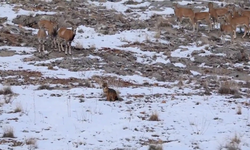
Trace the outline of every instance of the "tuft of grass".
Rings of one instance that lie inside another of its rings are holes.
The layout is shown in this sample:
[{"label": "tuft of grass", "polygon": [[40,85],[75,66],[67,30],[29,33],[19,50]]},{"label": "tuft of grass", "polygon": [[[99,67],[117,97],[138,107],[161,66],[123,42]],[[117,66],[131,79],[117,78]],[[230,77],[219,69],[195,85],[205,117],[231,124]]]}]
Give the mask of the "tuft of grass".
[{"label": "tuft of grass", "polygon": [[234,94],[232,95],[237,94],[239,93],[237,83],[234,81],[223,81],[225,82],[221,82],[220,87],[218,91],[220,94]]},{"label": "tuft of grass", "polygon": [[150,39],[149,35],[147,34],[146,33],[145,40],[148,44],[149,43],[151,42]]},{"label": "tuft of grass", "polygon": [[96,49],[96,45],[94,44],[93,43],[90,47],[90,49]]},{"label": "tuft of grass", "polygon": [[149,145],[149,146],[148,150],[163,150],[163,149],[162,145]]},{"label": "tuft of grass", "polygon": [[49,86],[51,85],[41,85],[36,89],[39,90],[52,90],[54,88]]},{"label": "tuft of grass", "polygon": [[15,109],[14,108],[14,113],[23,112],[23,108],[21,103],[17,103]]},{"label": "tuft of grass", "polygon": [[82,43],[78,42],[77,42],[75,46],[77,49],[83,49],[83,47]]},{"label": "tuft of grass", "polygon": [[28,145],[29,145],[29,149],[37,149],[38,148],[37,143],[37,139],[35,138],[27,138],[29,139],[25,139],[25,144]]},{"label": "tuft of grass", "polygon": [[236,114],[239,115],[243,114],[242,113],[242,109],[241,106],[238,106]]},{"label": "tuft of grass", "polygon": [[177,86],[181,89],[184,85],[183,81],[182,80],[181,78],[177,84]]},{"label": "tuft of grass", "polygon": [[161,36],[161,31],[159,30],[158,29],[154,36],[154,38],[159,39]]},{"label": "tuft of grass", "polygon": [[4,88],[0,90],[0,95],[8,95],[13,94],[13,92],[11,88],[12,87],[4,87]]},{"label": "tuft of grass", "polygon": [[5,138],[14,138],[14,132],[13,127],[9,126],[5,127],[3,129],[4,132],[2,137]]},{"label": "tuft of grass", "polygon": [[219,150],[240,150],[241,149],[240,146],[241,141],[240,137],[236,134],[235,133],[234,137],[229,140],[224,146],[220,146]]},{"label": "tuft of grass", "polygon": [[13,95],[11,94],[9,95],[4,95],[4,102],[7,104],[12,102],[12,99]]},{"label": "tuft of grass", "polygon": [[157,112],[153,112],[150,117],[149,120],[150,121],[160,121],[159,117]]}]

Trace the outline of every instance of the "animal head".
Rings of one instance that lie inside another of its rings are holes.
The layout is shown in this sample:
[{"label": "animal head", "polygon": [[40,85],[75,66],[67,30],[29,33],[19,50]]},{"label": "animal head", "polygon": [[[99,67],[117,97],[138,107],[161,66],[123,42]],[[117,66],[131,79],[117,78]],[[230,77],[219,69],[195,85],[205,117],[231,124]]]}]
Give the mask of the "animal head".
[{"label": "animal head", "polygon": [[213,7],[213,3],[211,2],[209,2],[208,5],[209,8],[212,8]]},{"label": "animal head", "polygon": [[177,3],[173,3],[172,5],[175,9],[176,8],[178,7]]},{"label": "animal head", "polygon": [[103,91],[105,92],[103,93],[108,93],[109,88],[108,87],[104,87]]},{"label": "animal head", "polygon": [[103,82],[102,87],[103,88],[108,87],[108,86],[107,82]]}]

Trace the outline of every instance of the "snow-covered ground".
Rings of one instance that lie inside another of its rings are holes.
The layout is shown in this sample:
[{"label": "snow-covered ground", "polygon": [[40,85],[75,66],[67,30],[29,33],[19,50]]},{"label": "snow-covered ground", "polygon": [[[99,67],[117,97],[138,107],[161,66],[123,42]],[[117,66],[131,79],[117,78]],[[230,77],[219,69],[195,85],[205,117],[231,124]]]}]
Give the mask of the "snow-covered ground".
[{"label": "snow-covered ground", "polygon": [[[105,74],[104,70],[89,70],[81,72],[72,72],[66,69],[58,68],[54,70],[50,70],[45,66],[33,66],[38,62],[25,62],[23,59],[31,56],[36,49],[32,47],[17,47],[5,46],[0,48],[0,51],[6,49],[17,52],[12,56],[1,57],[0,62],[0,71],[13,70],[22,70],[37,71],[41,72],[43,77],[70,78],[89,79],[95,75],[106,76],[113,76],[118,77],[125,81],[129,81],[135,84],[141,84],[146,83],[163,85],[159,87],[155,86],[147,87],[118,87],[121,96],[125,101],[117,102],[98,101],[102,96],[102,90],[98,84],[94,84],[92,88],[72,88],[69,90],[37,90],[38,85],[33,85],[11,86],[12,91],[17,94],[12,98],[10,103],[6,103],[6,96],[0,94],[0,128],[1,126],[0,135],[2,135],[7,127],[13,128],[14,132],[15,140],[20,141],[31,138],[37,139],[37,145],[36,149],[41,150],[49,149],[54,150],[93,149],[104,149],[127,148],[142,150],[148,150],[148,145],[141,144],[154,140],[162,146],[164,150],[190,150],[194,149],[209,150],[217,150],[221,146],[227,144],[236,134],[240,139],[239,147],[243,150],[250,150],[250,132],[250,115],[249,106],[241,105],[241,103],[249,100],[244,97],[236,100],[232,98],[232,103],[228,102],[229,98],[215,93],[211,95],[203,96],[198,95],[205,89],[193,89],[194,83],[184,83],[183,89],[175,86],[178,82],[161,82],[138,75],[130,76],[119,76],[115,74]],[[77,28],[83,30],[83,34],[77,34],[72,45],[81,44],[85,49],[94,46],[97,50],[104,47],[115,48],[133,53],[134,55],[138,57],[137,61],[141,63],[145,63],[143,58],[157,56],[156,62],[171,63],[167,56],[160,53],[143,51],[138,48],[122,48],[121,46],[130,42],[143,42],[149,37],[153,42],[155,33],[147,30],[132,30],[126,31],[112,35],[100,35],[92,28],[81,25]],[[212,55],[209,51],[204,48],[209,45],[197,46],[190,42],[190,46],[181,46],[170,54],[174,57],[186,58],[195,50],[205,50],[201,55]],[[0,7],[0,17],[8,17],[9,22],[19,14],[31,14],[32,12],[21,10],[18,12],[12,11],[13,6],[3,3]],[[96,5],[104,5],[109,9],[116,9],[122,12],[133,6],[124,5],[125,0],[117,3],[109,2],[102,3],[90,2]],[[157,12],[148,10],[145,12],[136,12],[141,15],[141,19],[146,19],[155,13],[162,14],[173,14],[173,8],[165,8],[165,10]],[[149,118],[152,113],[157,113],[159,117],[159,121],[149,121]],[[26,150],[31,147],[25,144],[21,144],[13,149],[22,150]],[[0,149],[6,149],[9,147],[8,143],[1,143]],[[149,6],[149,2],[144,2],[136,6],[140,7]],[[173,65],[185,68],[186,66],[180,62]],[[21,112],[13,113],[16,108],[22,108]],[[200,74],[195,71],[191,71],[194,77]],[[242,114],[237,114],[238,108],[240,107]],[[55,60],[45,60],[44,63],[55,61]],[[160,40],[161,43],[168,43],[169,41]],[[0,89],[9,86],[2,84]],[[182,6],[187,2],[181,2]],[[23,51],[27,53],[19,55]],[[0,138],[1,141],[7,138]]]}]

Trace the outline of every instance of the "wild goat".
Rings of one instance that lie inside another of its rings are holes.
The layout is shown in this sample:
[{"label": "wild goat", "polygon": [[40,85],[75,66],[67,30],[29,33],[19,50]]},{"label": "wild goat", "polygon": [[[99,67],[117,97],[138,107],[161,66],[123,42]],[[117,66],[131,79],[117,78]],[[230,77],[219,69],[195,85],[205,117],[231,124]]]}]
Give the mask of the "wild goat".
[{"label": "wild goat", "polygon": [[208,3],[209,12],[211,16],[214,23],[213,27],[214,26],[219,23],[219,18],[223,17],[224,21],[225,19],[226,14],[230,11],[229,10],[228,8],[215,8],[213,7],[213,3],[211,2]]},{"label": "wild goat", "polygon": [[248,10],[240,10],[239,12],[241,16],[245,16],[249,18],[250,18],[250,11]]},{"label": "wild goat", "polygon": [[173,3],[175,15],[177,17],[177,21],[179,21],[179,27],[182,22],[184,17],[185,18],[188,18],[193,27],[193,31],[195,30],[195,26],[194,21],[195,14],[193,10],[190,8],[188,8],[178,7],[176,3],[174,5]]},{"label": "wild goat", "polygon": [[227,19],[230,25],[232,26],[234,34],[234,38],[236,38],[236,28],[239,27],[243,26],[245,27],[244,30],[244,35],[241,37],[244,38],[249,29],[249,18],[245,16],[235,17],[231,17],[233,16],[229,13],[228,15],[227,13]]},{"label": "wild goat", "polygon": [[51,46],[51,48],[56,48],[56,39],[58,27],[58,23],[57,25],[56,21],[51,21],[43,19],[39,21],[38,24],[39,28],[43,27],[47,30],[49,38],[50,38]]},{"label": "wild goat", "polygon": [[[68,29],[64,27],[60,28],[58,31],[57,35],[57,39],[59,51],[62,51],[60,50],[64,51],[63,44],[64,41],[66,45],[65,46],[65,52],[66,56],[68,53],[71,54],[72,54],[71,46],[71,42],[73,41],[76,34],[76,25],[69,21],[65,21],[71,24],[72,25],[72,29]],[[69,52],[67,52],[67,48],[68,46],[68,50]]]},{"label": "wild goat", "polygon": [[231,42],[234,42],[234,36],[233,38],[234,30],[231,24],[225,25],[226,24],[221,24],[220,27],[221,34],[224,42],[225,38],[225,35],[228,34],[231,36]]},{"label": "wild goat", "polygon": [[44,27],[42,27],[38,30],[37,37],[39,44],[38,48],[38,52],[40,52],[42,51],[40,50],[45,51],[45,44],[47,35],[46,31]]},{"label": "wild goat", "polygon": [[196,26],[198,32],[199,28],[198,30],[199,26],[199,21],[205,20],[206,22],[209,26],[209,28],[208,33],[209,33],[212,27],[211,20],[210,19],[211,17],[209,12],[197,12],[195,13],[194,22]]}]

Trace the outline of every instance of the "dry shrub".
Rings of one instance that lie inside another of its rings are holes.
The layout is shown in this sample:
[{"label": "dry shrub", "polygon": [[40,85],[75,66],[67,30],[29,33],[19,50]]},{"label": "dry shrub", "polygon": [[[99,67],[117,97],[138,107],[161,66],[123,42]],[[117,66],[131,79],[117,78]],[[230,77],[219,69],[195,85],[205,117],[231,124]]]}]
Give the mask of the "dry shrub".
[{"label": "dry shrub", "polygon": [[158,29],[154,36],[154,38],[159,39],[161,35],[161,31],[159,30]]},{"label": "dry shrub", "polygon": [[242,109],[240,105],[239,107],[238,105],[236,114],[241,115],[242,113]]},{"label": "dry shrub", "polygon": [[220,94],[234,94],[232,95],[237,94],[239,93],[237,83],[234,81],[225,81],[220,83],[220,87],[218,91]]},{"label": "dry shrub", "polygon": [[148,150],[163,150],[163,149],[162,145],[149,145],[149,146]]},{"label": "dry shrub", "polygon": [[38,147],[37,144],[37,139],[35,138],[27,138],[29,139],[25,139],[25,144],[30,146],[28,147],[31,149],[36,149]]},{"label": "dry shrub", "polygon": [[52,90],[54,88],[49,86],[51,85],[41,85],[36,89],[39,90]]},{"label": "dry shrub", "polygon": [[128,5],[135,5],[140,4],[136,1],[132,0],[129,0],[123,4]]},{"label": "dry shrub", "polygon": [[13,92],[11,88],[12,87],[4,87],[4,88],[0,90],[0,95],[4,95],[13,94]]},{"label": "dry shrub", "polygon": [[2,137],[5,138],[14,138],[14,132],[13,127],[9,126],[5,127],[3,129],[4,132]]},{"label": "dry shrub", "polygon": [[19,102],[20,103],[16,103],[16,106],[14,110],[14,113],[23,112],[23,108],[21,103]]},{"label": "dry shrub", "polygon": [[150,117],[149,120],[150,121],[160,121],[159,117],[157,112],[153,112]]},{"label": "dry shrub", "polygon": [[145,40],[148,44],[149,43],[151,42],[150,39],[149,35],[147,34],[146,33]]},{"label": "dry shrub", "polygon": [[79,49],[83,49],[83,47],[82,43],[78,42],[77,42],[75,46],[75,48]]},{"label": "dry shrub", "polygon": [[182,80],[181,78],[177,84],[178,87],[181,88],[185,85],[184,84]]},{"label": "dry shrub", "polygon": [[4,95],[4,102],[7,104],[12,102],[12,100],[13,94],[8,94],[10,95]]},{"label": "dry shrub", "polygon": [[240,150],[241,149],[240,146],[241,140],[239,136],[235,134],[235,136],[234,137],[230,139],[231,140],[227,142],[224,146],[220,146],[219,150]]},{"label": "dry shrub", "polygon": [[172,27],[172,23],[170,22],[174,21],[169,19],[164,19],[161,17],[159,17],[156,24],[156,28],[159,29],[168,27]]},{"label": "dry shrub", "polygon": [[126,22],[126,20],[123,14],[121,13],[119,14],[115,14],[114,16],[115,20],[118,20],[122,22]]}]

